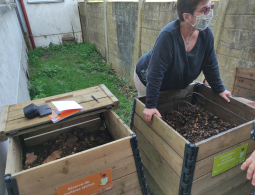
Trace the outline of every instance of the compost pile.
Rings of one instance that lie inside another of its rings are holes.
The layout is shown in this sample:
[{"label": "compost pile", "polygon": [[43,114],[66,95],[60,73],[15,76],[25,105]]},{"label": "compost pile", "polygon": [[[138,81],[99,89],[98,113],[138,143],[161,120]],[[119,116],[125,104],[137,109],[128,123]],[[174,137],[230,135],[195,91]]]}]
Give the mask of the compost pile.
[{"label": "compost pile", "polygon": [[23,169],[28,169],[54,160],[70,155],[101,145],[113,141],[112,137],[105,131],[104,127],[100,127],[99,130],[88,132],[87,130],[78,128],[74,129],[70,132],[61,134],[57,138],[51,139],[44,143],[35,146],[27,147],[26,161],[23,166]]},{"label": "compost pile", "polygon": [[236,124],[232,124],[224,121],[216,116],[205,110],[204,108],[197,104],[192,105],[188,102],[183,101],[178,106],[176,110],[171,110],[166,113],[164,119],[169,125],[183,136],[187,140],[192,143],[196,143],[200,141],[208,138],[215,135],[237,126]]}]

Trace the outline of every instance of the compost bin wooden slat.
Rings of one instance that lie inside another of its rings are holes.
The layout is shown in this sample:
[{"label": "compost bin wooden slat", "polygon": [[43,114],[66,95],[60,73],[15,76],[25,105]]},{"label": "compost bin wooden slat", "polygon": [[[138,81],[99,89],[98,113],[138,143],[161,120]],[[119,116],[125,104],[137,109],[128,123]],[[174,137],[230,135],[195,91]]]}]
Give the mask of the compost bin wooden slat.
[{"label": "compost bin wooden slat", "polygon": [[[39,117],[32,119],[21,118],[16,120],[14,120],[7,122],[6,126],[5,133],[8,133],[15,130],[21,130],[25,128],[33,127],[39,125],[44,124],[48,122],[51,122],[50,118],[46,116],[41,118]],[[108,97],[100,99],[100,103],[99,103],[95,101],[91,101],[84,103],[79,104],[84,108],[84,111],[78,112],[79,115],[86,112],[95,110],[96,109],[104,108],[106,104],[107,105],[110,105],[112,102],[110,98]]]},{"label": "compost bin wooden slat", "polygon": [[[71,92],[69,93],[61,94],[49,97],[39,99],[30,101],[17,104],[11,105],[10,107],[10,111],[13,111],[22,109],[26,106],[32,103],[33,103],[38,106],[41,105],[45,104],[45,101],[50,100],[48,99],[56,98],[64,96],[71,94],[73,94],[73,97],[77,96],[82,95],[90,94],[102,91],[100,87],[98,86],[94,87],[93,87],[76,91]],[[65,100],[67,99],[62,99]]]},{"label": "compost bin wooden slat", "polygon": [[[136,130],[139,141],[138,143],[140,150],[142,150],[143,156],[141,153],[142,161],[142,162],[146,164],[146,160],[148,161],[155,166],[161,175],[167,180],[168,186],[168,187],[172,189],[179,185],[180,180],[180,176],[176,173],[175,172],[166,161],[153,147],[140,132],[139,130]],[[149,169],[148,170],[149,173],[153,170]],[[153,175],[152,177],[155,175],[152,174],[150,175]]]},{"label": "compost bin wooden slat", "polygon": [[[70,100],[76,101],[77,103],[82,104],[89,102],[91,102],[95,101],[91,96],[91,94],[86,94],[88,95],[82,95],[69,98],[65,99],[65,101]],[[8,122],[14,120],[22,118],[24,118],[24,114],[23,109],[18,109],[20,110],[10,111],[8,114]],[[103,98],[105,98],[108,96],[102,91],[100,91],[95,94],[94,92],[93,95],[96,96],[99,101]],[[55,109],[55,106],[50,102],[48,103],[47,103],[51,109]],[[45,104],[44,102],[43,104]]]},{"label": "compost bin wooden slat", "polygon": [[230,87],[230,91],[233,96],[233,88],[235,84],[235,80],[237,69],[238,68],[234,68],[233,71],[231,83]]},{"label": "compost bin wooden slat", "polygon": [[[134,195],[141,195],[141,190],[139,182],[137,175],[137,172],[132,173],[124,177],[118,179],[114,181],[113,182],[113,189],[108,191],[109,192],[104,192],[103,195],[120,195],[124,194],[122,195],[127,194],[127,195],[132,194],[132,192],[136,192],[135,193]],[[138,192],[137,188],[139,187],[140,188],[140,192]],[[135,191],[131,190],[131,191],[130,193],[130,189],[135,189]]]},{"label": "compost bin wooden slat", "polygon": [[158,194],[159,195],[165,195],[165,193],[163,192],[155,181],[153,177],[150,174],[147,169],[143,166],[144,173],[146,181],[147,184],[151,192],[156,195]]},{"label": "compost bin wooden slat", "polygon": [[[248,89],[254,91],[255,89],[255,80],[248,79],[239,77],[236,77],[235,86],[236,87],[238,87]],[[255,74],[254,77],[255,79]]]},{"label": "compost bin wooden slat", "polygon": [[73,129],[78,128],[82,128],[85,132],[87,129],[87,132],[92,132],[99,129],[100,126],[102,126],[101,121],[99,118],[96,120],[95,120],[88,122],[84,124],[68,127],[68,126],[58,131],[49,132],[46,134],[37,136],[33,138],[26,140],[25,141],[27,147],[34,146],[34,145],[38,145],[47,141],[50,139],[53,139],[64,133],[66,133],[72,130]]},{"label": "compost bin wooden slat", "polygon": [[95,115],[86,116],[82,115],[74,116],[76,117],[66,118],[66,119],[61,121],[57,123],[51,123],[40,126],[35,127],[29,130],[27,130],[27,133],[23,135],[25,137],[23,138],[28,138],[34,136],[44,133],[47,133],[52,131],[55,130],[67,127],[73,125],[77,125],[78,123],[85,122],[91,120],[93,120],[100,117],[98,116],[100,115],[92,113]]},{"label": "compost bin wooden slat", "polygon": [[133,133],[128,127],[120,118],[114,111],[110,110],[106,112],[105,111],[104,115],[106,122],[107,128],[114,140],[119,139],[124,137],[129,136]]},{"label": "compost bin wooden slat", "polygon": [[[36,190],[32,192],[28,192],[25,188],[23,193],[31,193],[35,195],[55,194],[55,188],[72,182],[86,177],[91,175],[109,168],[111,168],[113,184],[114,186],[112,190],[107,193],[106,191],[105,194],[115,194],[113,193],[120,190],[120,188],[124,192],[137,187],[138,185],[139,187],[139,182],[137,176],[136,167],[135,165],[133,156],[130,156],[123,159],[104,165],[85,172],[78,175],[73,175],[72,177],[68,178],[64,178],[63,180],[56,182],[56,181],[51,183],[51,184],[44,187]],[[123,182],[128,185],[124,187],[119,184],[119,182],[115,182],[119,179]],[[128,181],[127,179],[133,179],[133,181]],[[130,178],[130,174],[134,174],[131,178]],[[127,186],[131,188],[127,190]],[[135,179],[135,175],[136,173],[136,177]]]},{"label": "compost bin wooden slat", "polygon": [[[152,163],[148,157],[143,151],[144,150],[140,149],[140,153],[142,157],[143,161],[143,166],[148,170],[150,170],[150,174],[154,176],[153,177],[157,183],[158,185],[165,194],[170,195],[174,195],[178,194],[179,185],[173,186],[175,185],[171,185],[170,181],[162,175],[156,166]],[[177,179],[179,182],[180,178],[179,180],[177,176]]]},{"label": "compost bin wooden slat", "polygon": [[[177,152],[183,159],[184,153],[185,144],[188,143],[180,134],[170,127],[170,126],[157,116],[155,115],[153,115],[152,120],[152,124],[150,125],[146,123],[145,130],[148,128],[152,128],[155,133],[161,137],[167,144],[173,148],[175,152]],[[145,107],[145,106],[140,100],[136,100],[136,102],[135,113],[140,117],[140,121],[141,119],[145,124],[144,119],[143,111]]]},{"label": "compost bin wooden slat", "polygon": [[5,174],[12,174],[20,172],[22,169],[22,152],[20,147],[20,143],[18,137],[12,137],[14,138],[9,138],[8,148],[6,164]]},{"label": "compost bin wooden slat", "polygon": [[198,101],[199,105],[200,105],[208,111],[218,117],[222,119],[223,121],[231,123],[238,125],[244,124],[244,123],[248,122],[248,120],[244,118],[239,117],[237,112],[237,115],[224,108],[221,107],[213,102],[200,98],[201,102],[202,100],[204,104],[203,104]]},{"label": "compost bin wooden slat", "polygon": [[255,91],[253,90],[246,89],[239,87],[235,86],[234,89],[233,95],[234,94],[236,96],[240,97],[244,97],[251,100],[255,100]]},{"label": "compost bin wooden slat", "polygon": [[214,186],[199,194],[200,195],[210,195],[223,194],[233,189],[234,187],[239,185],[247,181],[246,176],[247,172],[246,171],[242,171],[244,172],[239,173],[228,179]]},{"label": "compost bin wooden slat", "polygon": [[149,143],[153,145],[153,146],[166,161],[179,176],[181,175],[182,166],[183,160],[168,144],[151,129],[135,112],[134,117],[134,125],[137,129],[146,139]]},{"label": "compost bin wooden slat", "polygon": [[158,104],[175,100],[177,100],[177,99],[185,97],[188,93],[193,92],[195,84],[191,84],[184,89],[178,90],[174,90],[164,91],[160,92],[160,94],[158,100]]},{"label": "compost bin wooden slat", "polygon": [[251,181],[247,180],[249,181],[247,181],[244,183],[243,183],[232,190],[224,194],[225,195],[251,195],[252,192],[254,192],[254,187],[251,183]]},{"label": "compost bin wooden slat", "polygon": [[133,156],[133,154],[130,143],[130,137],[129,137],[114,141],[110,143],[75,154],[41,165],[12,175],[17,180],[20,192],[27,193],[44,187],[56,183],[56,181],[62,181],[72,177],[96,168],[119,160],[125,158],[129,156]]},{"label": "compost bin wooden slat", "polygon": [[[138,187],[123,194],[124,195],[142,195],[141,187],[140,186]],[[121,194],[121,191],[119,194],[115,194],[117,195]]]},{"label": "compost bin wooden slat", "polygon": [[239,77],[245,78],[253,80],[255,80],[255,70],[253,69],[238,68],[237,69],[236,76]]},{"label": "compost bin wooden slat", "polygon": [[105,93],[112,101],[114,106],[114,109],[118,109],[119,107],[119,101],[112,93],[104,84],[99,85],[100,87]]},{"label": "compost bin wooden slat", "polygon": [[255,142],[253,140],[249,139],[245,141],[237,144],[224,150],[214,154],[215,155],[210,156],[206,158],[196,162],[196,165],[194,173],[194,180],[198,178],[203,176],[212,171],[213,164],[214,158],[214,157],[218,156],[227,152],[243,145],[247,143],[248,143],[248,145],[247,154],[248,154],[254,151],[255,146]]},{"label": "compost bin wooden slat", "polygon": [[[216,176],[212,177],[212,172],[209,173],[204,176],[199,178],[194,181],[193,182],[192,187],[192,191],[191,195],[195,195],[200,193],[206,190],[207,189],[211,188],[212,186],[216,185],[221,182],[230,178],[234,175],[238,174],[239,173],[243,171],[240,169],[241,165],[239,165],[235,167],[228,170],[223,173]],[[250,153],[246,155],[246,159],[247,158],[252,154]],[[211,169],[212,171],[212,166]],[[208,166],[210,166],[209,164]]]},{"label": "compost bin wooden slat", "polygon": [[197,157],[197,161],[201,161],[200,160],[217,153],[230,147],[246,140],[250,139],[250,132],[253,124],[253,120],[242,125],[236,127],[224,132],[197,143],[196,145],[200,148],[199,149]]},{"label": "compost bin wooden slat", "polygon": [[7,139],[5,134],[5,130],[7,119],[9,108],[9,106],[5,105],[7,106],[3,106],[1,110],[0,117],[0,142],[3,141],[5,141]]},{"label": "compost bin wooden slat", "polygon": [[255,112],[255,111],[254,107],[248,105],[238,100],[231,97],[228,98],[230,98],[230,102],[229,103],[224,100],[223,98],[219,98],[219,95],[213,92],[209,87],[202,85],[198,87],[198,93],[200,93],[207,98],[225,108],[233,112],[250,121],[250,120],[254,120]]}]

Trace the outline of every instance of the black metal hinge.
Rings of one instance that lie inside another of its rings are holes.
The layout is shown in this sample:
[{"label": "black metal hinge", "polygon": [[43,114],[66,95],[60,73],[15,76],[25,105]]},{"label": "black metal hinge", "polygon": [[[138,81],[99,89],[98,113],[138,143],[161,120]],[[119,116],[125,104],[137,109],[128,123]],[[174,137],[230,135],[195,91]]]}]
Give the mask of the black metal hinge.
[{"label": "black metal hinge", "polygon": [[13,136],[18,134],[20,132],[18,131],[13,131],[9,133],[9,136]]},{"label": "black metal hinge", "polygon": [[17,184],[16,179],[11,177],[11,174],[7,174],[3,176],[5,177],[4,178],[6,185],[8,195],[19,195],[18,187]]},{"label": "black metal hinge", "polygon": [[145,178],[142,165],[141,155],[139,153],[138,141],[136,135],[137,134],[132,134],[131,137],[130,141],[133,153],[136,166],[137,170],[138,177],[141,188],[142,194],[144,195],[148,195],[147,187],[145,182]]},{"label": "black metal hinge", "polygon": [[109,136],[110,134],[106,125],[106,121],[105,120],[104,115],[105,114],[101,113],[99,115],[102,123],[105,129],[105,131]]},{"label": "black metal hinge", "polygon": [[190,144],[186,144],[185,147],[183,163],[181,175],[179,190],[179,195],[190,195],[191,193],[191,189],[193,180],[194,172],[198,150],[199,148],[193,144],[189,143]]},{"label": "black metal hinge", "polygon": [[251,138],[254,142],[255,140],[255,121],[254,121],[251,131]]},{"label": "black metal hinge", "polygon": [[138,99],[136,96],[134,99],[132,111],[131,119],[130,126],[131,131],[132,130],[133,124],[133,120],[135,111],[136,101]]}]

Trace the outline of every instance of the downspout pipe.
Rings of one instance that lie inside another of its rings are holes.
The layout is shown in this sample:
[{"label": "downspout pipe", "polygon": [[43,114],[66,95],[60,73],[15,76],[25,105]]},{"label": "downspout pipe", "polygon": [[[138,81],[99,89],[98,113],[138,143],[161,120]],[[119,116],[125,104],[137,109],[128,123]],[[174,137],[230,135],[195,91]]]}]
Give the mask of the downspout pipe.
[{"label": "downspout pipe", "polygon": [[22,9],[25,19],[29,34],[29,36],[31,40],[33,49],[35,49],[36,48],[33,35],[31,29],[30,24],[28,19],[26,10],[24,4],[23,0],[20,0],[21,5]]},{"label": "downspout pipe", "polygon": [[26,33],[25,24],[24,26],[24,21],[23,21],[21,16],[22,16],[20,8],[18,2],[18,0],[15,0],[15,2],[17,6],[17,8],[19,19],[20,20],[23,32],[24,33]]},{"label": "downspout pipe", "polygon": [[31,47],[30,42],[29,42],[26,29],[25,26],[22,16],[22,12],[20,6],[18,2],[18,0],[15,0],[15,2],[17,5],[17,12],[18,16],[22,29],[24,36],[25,41],[28,48],[30,51]]}]

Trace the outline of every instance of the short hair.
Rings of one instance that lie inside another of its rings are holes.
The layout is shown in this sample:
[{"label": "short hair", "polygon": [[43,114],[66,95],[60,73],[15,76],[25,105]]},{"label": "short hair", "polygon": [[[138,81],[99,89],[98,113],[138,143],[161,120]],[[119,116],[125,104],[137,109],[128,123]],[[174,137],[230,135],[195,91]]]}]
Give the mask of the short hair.
[{"label": "short hair", "polygon": [[196,10],[198,5],[202,2],[207,2],[210,0],[177,0],[177,11],[178,17],[181,22],[185,20],[184,19],[182,15],[184,14],[182,13],[189,13],[193,15],[195,10]]}]

